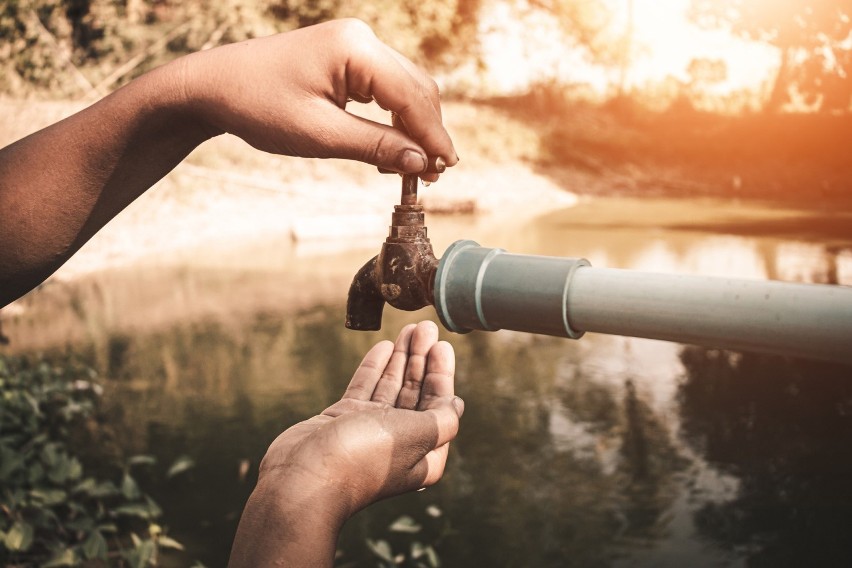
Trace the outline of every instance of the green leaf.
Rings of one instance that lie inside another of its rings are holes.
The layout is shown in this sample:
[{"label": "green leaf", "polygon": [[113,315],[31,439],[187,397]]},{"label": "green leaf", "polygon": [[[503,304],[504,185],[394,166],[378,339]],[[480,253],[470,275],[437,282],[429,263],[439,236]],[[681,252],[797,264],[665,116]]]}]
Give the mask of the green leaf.
[{"label": "green leaf", "polygon": [[55,443],[51,443],[45,445],[41,453],[41,460],[48,468],[52,468],[56,466],[58,462],[59,458],[59,454]]},{"label": "green leaf", "polygon": [[116,507],[113,511],[116,515],[123,516],[128,516],[146,519],[146,520],[151,518],[151,513],[147,504],[139,503],[131,503]]},{"label": "green leaf", "polygon": [[68,479],[73,480],[79,479],[82,475],[83,470],[81,462],[75,457],[74,457],[69,460],[68,465]]},{"label": "green leaf", "polygon": [[49,438],[47,434],[42,433],[32,438],[30,444],[34,446],[40,446],[47,442],[48,442]]},{"label": "green leaf", "polygon": [[92,478],[87,478],[73,488],[73,493],[82,493],[93,498],[105,498],[114,496],[119,494],[119,491],[113,483],[109,481],[99,482]]},{"label": "green leaf", "polygon": [[32,526],[25,522],[17,520],[7,532],[4,541],[6,548],[10,551],[25,551],[29,549],[33,541],[34,532]]},{"label": "green leaf", "polygon": [[57,489],[36,489],[31,491],[29,496],[44,506],[51,506],[63,503],[67,500],[67,495],[65,491]]},{"label": "green leaf", "polygon": [[[51,481],[58,484],[64,484],[70,477],[72,466],[70,460],[65,452],[54,449],[51,453],[52,456],[50,462],[45,462],[48,467],[48,476]],[[45,448],[53,448],[53,445],[49,445]]]},{"label": "green leaf", "polygon": [[82,549],[85,556],[88,560],[98,559],[106,560],[107,555],[107,542],[99,531],[95,530],[89,534],[88,538],[83,542]]},{"label": "green leaf", "polygon": [[131,503],[119,506],[113,509],[113,513],[120,516],[126,516],[135,517],[147,520],[152,520],[162,515],[162,511],[158,504],[149,497],[146,497],[146,503]]},{"label": "green leaf", "polygon": [[94,520],[87,515],[82,515],[65,522],[64,525],[67,530],[83,533],[87,533],[93,530],[95,526]]},{"label": "green leaf", "polygon": [[133,550],[129,551],[126,555],[128,562],[132,568],[146,568],[150,564],[156,553],[156,546],[153,541],[149,540],[140,541],[135,546]]},{"label": "green leaf", "polygon": [[142,495],[137,484],[133,478],[129,473],[125,472],[121,485],[121,491],[125,498],[129,500],[136,500]]},{"label": "green leaf", "polygon": [[38,401],[28,392],[25,391],[22,393],[24,398],[30,406],[35,416],[40,417],[42,416],[39,406]]},{"label": "green leaf", "polygon": [[425,553],[425,549],[423,544],[418,541],[414,541],[411,545],[410,551],[411,550],[410,554],[412,559],[416,559],[420,557]]},{"label": "green leaf", "polygon": [[147,507],[148,507],[151,518],[159,518],[162,514],[162,510],[158,504],[154,500],[148,496],[145,497]]},{"label": "green leaf", "polygon": [[367,539],[366,543],[375,556],[379,557],[379,558],[388,562],[394,562],[391,548],[388,542],[384,540],[373,541],[372,539]]},{"label": "green leaf", "polygon": [[97,486],[97,482],[94,478],[88,477],[78,484],[72,489],[72,493],[83,493],[89,496],[93,490],[94,491]]},{"label": "green leaf", "polygon": [[436,552],[432,546],[426,546],[424,550],[425,552],[431,568],[439,568],[441,564],[438,556]]},{"label": "green leaf", "polygon": [[168,548],[183,551],[184,547],[181,543],[165,535],[160,535],[157,540],[158,545],[164,548]]},{"label": "green leaf", "polygon": [[167,477],[171,478],[188,470],[193,468],[196,465],[193,459],[185,455],[177,458],[167,472]]},{"label": "green leaf", "polygon": [[35,462],[30,465],[28,473],[29,481],[31,485],[36,485],[43,479],[44,475],[44,469],[40,463]]},{"label": "green leaf", "polygon": [[14,473],[24,465],[24,457],[13,450],[8,448],[4,445],[0,445],[0,481],[5,481],[10,479]]},{"label": "green leaf", "polygon": [[403,515],[397,519],[389,526],[389,530],[395,532],[408,533],[413,534],[419,532],[422,527],[414,521],[414,519],[407,515]]},{"label": "green leaf", "polygon": [[[425,556],[425,560],[428,564],[429,568],[440,568],[440,559],[432,546],[425,546],[419,542],[413,542],[411,548],[411,559],[416,560]],[[427,566],[419,561],[418,561],[416,566]]]},{"label": "green leaf", "polygon": [[96,498],[102,498],[111,497],[119,494],[118,488],[110,481],[104,481],[97,484],[96,488],[90,493],[90,496]]},{"label": "green leaf", "polygon": [[41,565],[41,568],[56,568],[68,566],[73,566],[77,564],[77,559],[73,550],[69,549],[63,549],[58,551],[45,563]]},{"label": "green leaf", "polygon": [[129,466],[144,465],[154,465],[157,461],[155,457],[150,455],[136,455],[129,458],[128,463]]}]

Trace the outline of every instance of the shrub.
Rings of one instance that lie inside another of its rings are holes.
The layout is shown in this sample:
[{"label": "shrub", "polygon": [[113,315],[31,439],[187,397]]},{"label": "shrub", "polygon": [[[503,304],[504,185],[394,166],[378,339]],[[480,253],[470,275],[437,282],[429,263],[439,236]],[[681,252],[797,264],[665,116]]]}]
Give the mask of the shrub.
[{"label": "shrub", "polygon": [[102,391],[91,369],[73,364],[55,366],[43,361],[0,357],[0,564],[7,566],[69,566],[83,563],[99,565],[106,561],[113,565],[139,567],[155,564],[160,548],[182,548],[180,544],[165,535],[155,522],[162,514],[160,507],[139,488],[132,474],[135,469],[150,466],[155,460],[149,456],[134,456],[111,475],[96,475],[87,470],[73,441],[74,434],[93,421]]}]

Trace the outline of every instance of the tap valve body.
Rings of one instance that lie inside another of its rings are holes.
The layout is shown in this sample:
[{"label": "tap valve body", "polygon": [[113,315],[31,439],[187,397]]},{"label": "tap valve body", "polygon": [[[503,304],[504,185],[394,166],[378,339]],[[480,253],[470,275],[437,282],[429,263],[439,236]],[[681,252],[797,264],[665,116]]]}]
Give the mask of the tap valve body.
[{"label": "tap valve body", "polygon": [[377,330],[381,328],[381,317],[385,302],[400,310],[412,311],[433,304],[433,285],[438,263],[427,235],[423,207],[417,203],[417,192],[418,176],[405,174],[402,179],[402,193],[400,205],[395,205],[389,234],[382,246],[380,253],[365,264],[357,273],[350,288],[347,304],[346,328],[358,330]]}]

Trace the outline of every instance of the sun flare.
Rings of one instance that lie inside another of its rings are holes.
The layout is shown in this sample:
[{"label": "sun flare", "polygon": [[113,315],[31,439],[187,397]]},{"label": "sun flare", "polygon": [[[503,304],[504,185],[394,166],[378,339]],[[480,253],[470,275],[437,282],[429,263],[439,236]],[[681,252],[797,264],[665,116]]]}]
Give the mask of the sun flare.
[{"label": "sun flare", "polygon": [[[779,55],[776,49],[763,43],[743,40],[726,31],[702,29],[687,18],[688,0],[605,0],[612,16],[606,31],[607,36],[622,41],[631,29],[624,79],[626,88],[643,88],[673,80],[686,85],[696,80],[688,71],[693,60],[708,60],[724,71],[715,81],[703,81],[698,87],[716,96],[742,91],[759,91],[773,75],[778,64]],[[521,91],[534,81],[556,79],[571,83],[586,83],[599,95],[606,95],[619,80],[620,72],[617,66],[608,68],[590,63],[579,48],[570,44],[560,32],[559,22],[552,16],[531,8],[525,0],[492,4],[483,15],[480,28],[487,83],[494,92]]]}]

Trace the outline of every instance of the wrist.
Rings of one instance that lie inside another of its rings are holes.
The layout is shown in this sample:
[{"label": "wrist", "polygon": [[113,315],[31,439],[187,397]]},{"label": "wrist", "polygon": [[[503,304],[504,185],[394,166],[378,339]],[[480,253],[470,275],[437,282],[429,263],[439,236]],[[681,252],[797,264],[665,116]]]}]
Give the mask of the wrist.
[{"label": "wrist", "polygon": [[224,133],[224,131],[214,127],[207,118],[206,101],[198,94],[204,91],[198,85],[200,74],[196,68],[196,59],[193,54],[181,57],[149,73],[145,78],[154,84],[153,89],[145,89],[158,93],[158,97],[154,102],[166,116],[178,123],[187,136],[195,140],[197,144]]},{"label": "wrist", "polygon": [[288,565],[311,566],[332,566],[339,533],[348,517],[338,495],[292,477],[265,475],[259,480],[247,503],[242,515],[232,551],[229,565],[233,567],[273,565],[277,562]]},{"label": "wrist", "polygon": [[221,117],[229,112],[228,108],[233,102],[225,93],[224,85],[227,81],[227,75],[230,63],[226,55],[229,51],[226,46],[203,52],[197,52],[181,57],[168,64],[183,111],[193,120],[209,139],[228,132],[227,121]]}]

